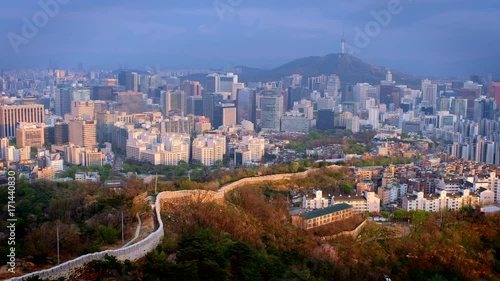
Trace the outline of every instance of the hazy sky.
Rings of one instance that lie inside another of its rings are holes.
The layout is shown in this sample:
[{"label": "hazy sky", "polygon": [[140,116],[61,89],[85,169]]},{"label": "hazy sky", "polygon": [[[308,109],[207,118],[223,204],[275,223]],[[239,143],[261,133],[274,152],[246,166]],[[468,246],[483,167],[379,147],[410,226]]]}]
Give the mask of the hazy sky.
[{"label": "hazy sky", "polygon": [[[87,67],[97,66],[117,68],[125,63],[130,67],[154,67],[157,63],[165,67],[217,67],[241,64],[258,67],[274,67],[294,59],[314,55],[323,55],[340,51],[340,39],[344,30],[347,44],[355,46],[356,27],[362,30],[374,19],[372,13],[388,9],[388,5],[396,0],[318,0],[314,1],[294,0],[206,0],[41,0],[40,2],[60,1],[59,11],[49,16],[46,25],[39,27],[35,34],[23,35],[23,16],[31,22],[36,14],[43,25],[43,10],[38,1],[0,1],[0,68],[22,65],[48,66],[49,60],[56,61],[61,67],[74,66],[81,61]],[[500,63],[500,3],[496,0],[401,0],[396,14],[392,14],[390,21],[370,38],[369,44],[365,44],[356,55],[369,62],[387,66],[411,73],[422,74],[463,74],[473,71],[482,72],[498,70]],[[15,37],[18,51],[14,52],[11,42]]]}]

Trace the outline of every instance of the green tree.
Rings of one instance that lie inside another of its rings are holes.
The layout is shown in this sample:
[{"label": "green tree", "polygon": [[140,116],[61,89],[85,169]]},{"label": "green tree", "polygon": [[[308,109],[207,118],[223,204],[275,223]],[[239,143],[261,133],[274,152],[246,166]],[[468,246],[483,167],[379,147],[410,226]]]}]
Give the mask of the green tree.
[{"label": "green tree", "polygon": [[116,243],[118,240],[118,231],[114,228],[115,227],[102,225],[97,228],[96,233],[97,238],[101,243],[110,244]]},{"label": "green tree", "polygon": [[407,220],[408,218],[408,213],[403,210],[397,210],[395,211],[394,212],[394,219],[398,221],[400,221]]}]

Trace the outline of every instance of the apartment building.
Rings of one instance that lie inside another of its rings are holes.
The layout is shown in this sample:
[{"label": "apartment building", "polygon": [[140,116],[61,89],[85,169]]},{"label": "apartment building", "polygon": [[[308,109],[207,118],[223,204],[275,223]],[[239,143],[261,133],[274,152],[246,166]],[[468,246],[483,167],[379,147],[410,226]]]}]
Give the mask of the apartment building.
[{"label": "apartment building", "polygon": [[203,135],[198,137],[193,141],[192,150],[192,156],[194,160],[200,161],[203,165],[208,166],[212,166],[218,161],[222,161],[227,149],[226,148],[226,137],[219,135]]},{"label": "apartment building", "polygon": [[480,197],[475,194],[471,194],[470,190],[462,190],[464,191],[453,193],[447,193],[446,191],[442,191],[438,194],[432,194],[424,195],[424,192],[419,192],[415,194],[403,197],[402,208],[404,211],[420,210],[432,212],[436,212],[442,209],[457,210],[464,206],[476,206],[480,204]]}]

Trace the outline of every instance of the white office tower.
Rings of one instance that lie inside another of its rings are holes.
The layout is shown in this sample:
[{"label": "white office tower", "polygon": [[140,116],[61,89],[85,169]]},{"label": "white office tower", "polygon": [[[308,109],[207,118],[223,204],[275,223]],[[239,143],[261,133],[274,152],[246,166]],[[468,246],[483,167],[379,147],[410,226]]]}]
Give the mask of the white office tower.
[{"label": "white office tower", "polygon": [[376,106],[372,106],[368,108],[369,115],[368,124],[372,125],[372,127],[375,131],[376,130],[379,128],[379,108]]},{"label": "white office tower", "polygon": [[358,83],[353,87],[354,101],[359,103],[361,106],[365,105],[365,101],[367,100],[367,92],[369,88],[371,85],[367,83]]},{"label": "white office tower", "polygon": [[220,75],[219,80],[220,78],[220,86],[219,91],[222,92],[227,92],[232,93],[233,91],[233,84],[238,83],[238,75],[237,75],[233,73],[228,73],[225,75]]},{"label": "white office tower", "polygon": [[275,91],[265,91],[261,93],[260,99],[261,119],[260,126],[261,130],[279,132],[280,130],[280,121],[282,116],[284,112],[283,96],[279,92]]},{"label": "white office tower", "polygon": [[206,93],[213,93],[220,92],[220,75],[215,73],[207,75],[206,80]]},{"label": "white office tower", "polygon": [[422,89],[422,104],[426,106],[431,106],[436,109],[437,93],[437,85],[432,83],[430,80],[426,79],[422,81],[421,91]]},{"label": "white office tower", "polygon": [[333,97],[331,98],[337,99],[339,98],[340,80],[338,76],[336,75],[330,75],[328,79],[326,87],[325,94],[328,97]]}]

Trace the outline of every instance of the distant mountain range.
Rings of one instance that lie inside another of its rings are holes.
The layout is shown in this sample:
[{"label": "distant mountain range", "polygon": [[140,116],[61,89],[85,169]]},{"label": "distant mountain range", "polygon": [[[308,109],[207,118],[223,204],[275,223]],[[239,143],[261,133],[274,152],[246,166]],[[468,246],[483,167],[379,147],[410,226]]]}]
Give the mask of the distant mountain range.
[{"label": "distant mountain range", "polygon": [[[322,74],[328,75],[335,74],[339,76],[341,82],[353,84],[366,82],[374,85],[379,84],[381,80],[385,80],[386,75],[389,70],[392,72],[394,80],[399,84],[404,84],[415,87],[420,87],[421,78],[413,75],[405,74],[389,68],[370,64],[354,56],[347,54],[337,54],[333,53],[323,56],[314,56],[298,59],[285,64],[273,69],[261,69],[242,66],[235,66],[239,74],[239,80],[246,83],[260,81],[278,81],[283,77],[295,74],[299,74],[307,78],[318,76]],[[199,75],[191,75],[184,78],[204,82],[204,78]]]}]

